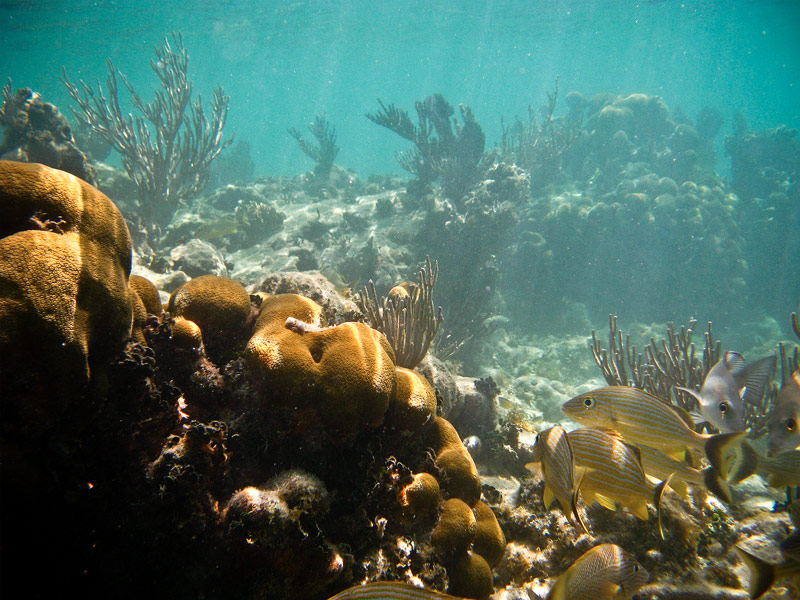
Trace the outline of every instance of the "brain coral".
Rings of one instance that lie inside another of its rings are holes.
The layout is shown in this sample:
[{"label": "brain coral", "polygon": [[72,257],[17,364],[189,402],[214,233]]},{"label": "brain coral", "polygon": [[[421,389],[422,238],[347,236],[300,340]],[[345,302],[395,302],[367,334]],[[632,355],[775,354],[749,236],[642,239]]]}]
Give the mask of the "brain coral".
[{"label": "brain coral", "polygon": [[231,279],[214,275],[203,275],[189,281],[174,291],[170,297],[167,310],[174,316],[190,320],[197,324],[200,328],[209,356],[216,361],[224,361],[239,341],[244,337],[251,308],[248,293],[241,284]]},{"label": "brain coral", "polygon": [[[57,419],[67,404],[89,384],[103,385],[102,371],[109,358],[122,348],[132,329],[132,293],[127,285],[131,264],[131,239],[124,219],[114,204],[94,187],[72,175],[42,165],[0,161],[0,322],[0,382],[4,416],[13,413],[27,426],[40,426]],[[11,377],[2,373],[26,374]]]},{"label": "brain coral", "polygon": [[282,406],[307,408],[314,414],[331,439],[347,440],[360,431],[381,424],[396,386],[394,354],[385,336],[362,323],[344,323],[335,327],[322,327],[322,308],[310,299],[293,294],[278,294],[263,301],[255,327],[255,333],[247,344],[245,355],[254,377],[271,400]]}]

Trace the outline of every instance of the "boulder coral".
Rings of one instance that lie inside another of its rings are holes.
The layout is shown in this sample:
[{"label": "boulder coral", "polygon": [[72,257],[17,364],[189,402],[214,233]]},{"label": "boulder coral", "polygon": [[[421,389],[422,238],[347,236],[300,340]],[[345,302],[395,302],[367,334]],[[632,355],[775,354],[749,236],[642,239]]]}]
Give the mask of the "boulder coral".
[{"label": "boulder coral", "polygon": [[120,212],[106,196],[84,181],[68,173],[37,164],[0,161],[0,306],[0,382],[4,416],[11,413],[26,427],[51,425],[71,401],[91,384],[96,389],[102,388],[104,367],[112,356],[121,351],[131,332],[133,313],[133,296],[128,286],[131,263],[131,241],[128,229]]},{"label": "boulder coral", "polygon": [[221,361],[237,346],[237,342],[243,340],[246,334],[248,321],[251,312],[250,297],[242,285],[231,279],[214,275],[204,275],[191,280],[173,292],[168,303],[167,311],[172,315],[193,321],[200,327],[209,356],[216,361]]},{"label": "boulder coral", "polygon": [[294,294],[280,294],[263,300],[255,326],[255,332],[247,344],[245,355],[253,375],[261,389],[279,406],[307,408],[312,412],[332,440],[348,441],[361,431],[381,424],[396,385],[394,353],[385,336],[362,323],[346,323],[333,327],[324,327],[321,307],[311,300]]}]

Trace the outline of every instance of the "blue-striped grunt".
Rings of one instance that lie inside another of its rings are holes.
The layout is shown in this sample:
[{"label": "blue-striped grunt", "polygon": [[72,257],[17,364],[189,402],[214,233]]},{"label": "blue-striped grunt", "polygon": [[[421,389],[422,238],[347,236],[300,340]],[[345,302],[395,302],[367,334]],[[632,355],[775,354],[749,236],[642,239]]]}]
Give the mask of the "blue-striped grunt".
[{"label": "blue-striped grunt", "polygon": [[580,492],[587,504],[598,503],[612,510],[616,510],[616,503],[620,503],[631,511],[634,515],[643,520],[649,520],[648,501],[655,505],[658,515],[659,532],[661,531],[660,505],[663,492],[670,480],[671,474],[656,486],[646,477],[641,461],[639,449],[626,443],[618,433],[608,430],[582,428],[571,431],[568,435],[577,465],[588,469],[581,481]]},{"label": "blue-striped grunt", "polygon": [[575,561],[558,579],[549,592],[546,600],[627,600],[646,584],[649,578],[647,571],[628,553],[619,546],[612,544],[602,544],[592,548]]},{"label": "blue-striped grunt", "polygon": [[335,595],[327,600],[461,600],[459,597],[401,582],[374,582],[361,585],[353,586]]},{"label": "blue-striped grunt", "polygon": [[800,449],[795,449],[780,453],[770,457],[759,456],[757,472],[767,483],[770,487],[783,487],[800,485]]},{"label": "blue-striped grunt", "polygon": [[[583,532],[589,533],[577,509],[577,488],[575,476],[575,461],[566,431],[563,427],[556,425],[539,433],[533,447],[533,462],[541,462],[541,468],[545,484],[543,498],[543,502],[546,508],[550,508],[556,499],[564,514],[572,524],[572,514]],[[525,466],[532,470],[532,462]]]},{"label": "blue-striped grunt", "polygon": [[696,469],[685,462],[674,459],[660,450],[639,444],[638,448],[644,470],[646,475],[660,481],[673,474],[670,483],[670,487],[682,496],[686,497],[689,486],[695,487],[704,486],[712,493],[729,505],[732,501],[730,489],[727,484],[721,478],[713,467],[708,467],[702,470]]},{"label": "blue-striped grunt", "polygon": [[657,448],[682,461],[689,450],[704,451],[711,464],[725,481],[739,481],[755,471],[757,460],[756,452],[745,442],[746,433],[741,432],[712,435],[699,433],[692,429],[693,424],[689,415],[680,409],[640,389],[626,386],[608,386],[582,394],[566,402],[561,408],[566,415],[584,426],[614,429],[630,443]]}]

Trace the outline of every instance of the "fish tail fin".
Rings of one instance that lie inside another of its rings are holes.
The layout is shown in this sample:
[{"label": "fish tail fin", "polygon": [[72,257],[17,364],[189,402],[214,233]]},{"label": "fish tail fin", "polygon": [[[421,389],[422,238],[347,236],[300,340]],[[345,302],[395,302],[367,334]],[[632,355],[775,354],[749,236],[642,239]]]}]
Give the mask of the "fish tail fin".
[{"label": "fish tail fin", "polygon": [[732,483],[738,483],[756,472],[758,465],[758,455],[751,445],[746,440],[747,432],[735,432],[715,435],[708,438],[705,444],[706,456],[711,464],[724,481]]},{"label": "fish tail fin", "polygon": [[659,533],[662,540],[664,539],[662,524],[661,502],[665,490],[669,485],[674,473],[672,473],[655,487],[653,495],[653,502],[656,508]]},{"label": "fish tail fin", "polygon": [[764,595],[774,584],[776,577],[776,571],[774,566],[751,554],[738,546],[734,546],[735,549],[749,570],[751,576],[749,586],[749,592],[752,599],[757,599]]},{"label": "fish tail fin", "polygon": [[703,477],[706,488],[714,495],[727,504],[732,504],[732,497],[730,488],[726,482],[722,479],[717,471],[713,467],[709,467],[703,470]]}]

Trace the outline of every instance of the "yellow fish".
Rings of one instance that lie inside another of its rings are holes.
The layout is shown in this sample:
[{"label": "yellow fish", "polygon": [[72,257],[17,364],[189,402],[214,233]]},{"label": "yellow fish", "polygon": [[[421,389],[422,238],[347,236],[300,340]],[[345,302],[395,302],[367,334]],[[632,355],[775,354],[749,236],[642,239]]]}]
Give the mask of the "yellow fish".
[{"label": "yellow fish", "polygon": [[[577,509],[577,487],[575,483],[575,461],[566,430],[562,427],[557,425],[539,433],[533,447],[533,459],[534,463],[541,462],[541,468],[545,484],[543,498],[543,502],[546,508],[550,508],[556,499],[564,514],[572,524],[572,514],[583,532],[589,533]],[[533,471],[533,463],[528,463],[526,467]]]},{"label": "yellow fish", "polygon": [[730,489],[727,484],[723,481],[712,466],[702,470],[696,469],[683,461],[676,460],[659,450],[648,446],[640,445],[638,449],[640,454],[642,465],[646,475],[660,481],[672,474],[673,476],[670,482],[670,487],[685,498],[688,493],[688,486],[696,487],[705,486],[708,490],[729,505],[732,501]]},{"label": "yellow fish", "polygon": [[780,453],[774,456],[767,457],[759,456],[757,472],[767,483],[770,487],[782,487],[800,485],[800,449],[796,449]]},{"label": "yellow fish", "polygon": [[362,585],[352,586],[327,600],[461,600],[460,598],[447,594],[401,582],[375,582]]},{"label": "yellow fish", "polygon": [[582,428],[572,431],[568,435],[577,465],[588,469],[581,481],[580,490],[587,505],[596,502],[609,509],[616,510],[616,503],[620,503],[631,511],[634,515],[643,520],[650,519],[646,502],[650,501],[655,505],[658,515],[659,532],[661,530],[660,506],[663,493],[671,478],[671,474],[659,484],[655,485],[647,478],[643,469],[638,448],[626,444],[618,433],[606,430]]},{"label": "yellow fish", "polygon": [[649,574],[630,554],[617,545],[611,544],[602,544],[592,548],[584,554],[558,578],[554,586],[550,589],[546,600],[627,600],[648,582]]},{"label": "yellow fish", "polygon": [[608,386],[582,394],[566,402],[562,407],[563,412],[570,418],[587,427],[609,428],[618,432],[629,442],[659,449],[676,458],[683,460],[687,451],[693,449],[704,451],[710,462],[724,480],[738,482],[756,471],[757,456],[752,447],[745,443],[746,432],[738,432],[713,435],[696,433],[692,427],[691,418],[684,411],[642,390],[626,386]]}]

